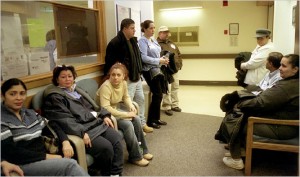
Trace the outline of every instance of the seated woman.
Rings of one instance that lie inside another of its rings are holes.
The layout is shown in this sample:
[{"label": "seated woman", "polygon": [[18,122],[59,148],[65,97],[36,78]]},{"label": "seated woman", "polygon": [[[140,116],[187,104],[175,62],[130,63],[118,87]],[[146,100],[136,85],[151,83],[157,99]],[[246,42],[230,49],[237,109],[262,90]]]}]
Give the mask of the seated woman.
[{"label": "seated woman", "polygon": [[83,140],[86,146],[86,152],[94,157],[95,161],[94,163],[95,167],[101,171],[101,175],[105,176],[114,175],[121,175],[123,168],[123,150],[121,142],[122,138],[119,133],[112,128],[113,124],[110,118],[111,114],[103,108],[99,108],[95,102],[82,90],[76,87],[75,80],[77,74],[73,66],[67,66],[63,65],[61,66],[57,66],[53,71],[52,85],[46,88],[44,92],[44,103],[42,109],[46,117],[58,123],[63,129],[65,133],[75,135],[83,138]]},{"label": "seated woman", "polygon": [[[129,160],[130,162],[139,166],[148,166],[149,162],[153,157],[153,155],[149,153],[143,133],[140,119],[134,106],[128,93],[126,78],[127,80],[127,70],[125,66],[120,63],[115,63],[110,69],[109,74],[108,72],[109,79],[104,82],[98,90],[96,94],[97,95],[96,100],[99,104],[110,112],[117,118],[118,128],[123,132],[125,140],[129,154]],[[117,109],[119,103],[124,102],[128,110]],[[140,145],[143,150],[143,152],[140,152]]]},{"label": "seated woman", "polygon": [[[257,96],[251,99],[244,100],[240,102],[235,107],[239,109],[246,115],[244,118],[245,119],[250,116],[256,116],[275,119],[281,119],[286,120],[290,119],[295,120],[299,119],[299,55],[293,54],[284,56],[281,60],[280,75],[283,79],[279,81],[272,87],[264,91]],[[265,124],[261,124],[254,127],[254,134],[256,135],[274,139],[290,139],[295,137],[299,135],[299,131],[298,127],[288,126],[269,125]],[[228,166],[235,169],[244,169],[244,164],[241,158],[241,147],[245,144],[246,126],[241,126],[242,130],[240,132],[237,138],[229,145],[230,153],[223,158],[223,162]]]},{"label": "seated woman", "polygon": [[[15,171],[21,175],[23,174],[27,176],[87,176],[88,174],[79,166],[75,160],[69,158],[74,155],[70,143],[62,130],[57,126],[53,126],[53,128],[57,133],[63,148],[63,155],[68,158],[64,158],[60,155],[46,153],[45,145],[41,135],[43,129],[46,125],[46,120],[32,110],[28,109],[22,107],[26,98],[27,89],[24,83],[15,77],[4,82],[1,87],[1,95],[3,101],[1,107],[1,167],[5,167],[9,169],[2,168],[2,172],[6,175],[11,170]],[[19,166],[19,168],[11,164],[12,163]]]}]

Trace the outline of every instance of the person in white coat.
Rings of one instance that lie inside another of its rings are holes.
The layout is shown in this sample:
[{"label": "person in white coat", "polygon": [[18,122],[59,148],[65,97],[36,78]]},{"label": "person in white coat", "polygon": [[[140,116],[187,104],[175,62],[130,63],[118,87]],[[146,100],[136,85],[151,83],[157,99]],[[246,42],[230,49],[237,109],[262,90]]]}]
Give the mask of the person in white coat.
[{"label": "person in white coat", "polygon": [[246,70],[247,70],[247,73],[245,78],[244,83],[248,85],[257,85],[264,77],[268,71],[265,66],[266,66],[266,61],[269,54],[270,53],[274,51],[274,46],[270,38],[271,31],[267,29],[257,29],[256,32],[257,45],[255,49],[252,52],[252,54],[250,58],[247,62],[241,63],[241,69]]}]

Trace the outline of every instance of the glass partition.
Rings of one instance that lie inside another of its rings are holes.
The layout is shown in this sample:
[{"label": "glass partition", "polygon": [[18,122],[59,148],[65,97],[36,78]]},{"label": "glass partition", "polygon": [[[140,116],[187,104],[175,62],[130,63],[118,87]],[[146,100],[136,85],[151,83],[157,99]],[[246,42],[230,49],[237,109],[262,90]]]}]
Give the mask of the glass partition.
[{"label": "glass partition", "polygon": [[99,45],[98,11],[93,9],[64,5],[57,3],[29,1],[1,1],[1,81],[14,77],[21,77],[41,74],[49,72],[58,64],[65,64],[77,66],[99,62]]}]

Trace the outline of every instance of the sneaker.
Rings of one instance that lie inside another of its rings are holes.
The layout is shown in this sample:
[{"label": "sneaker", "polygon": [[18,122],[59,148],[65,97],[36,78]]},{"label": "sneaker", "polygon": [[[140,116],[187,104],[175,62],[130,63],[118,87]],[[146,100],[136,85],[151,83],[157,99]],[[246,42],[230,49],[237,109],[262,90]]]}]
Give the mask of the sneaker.
[{"label": "sneaker", "polygon": [[143,131],[147,133],[152,133],[153,132],[153,128],[146,125],[143,126]]},{"label": "sneaker", "polygon": [[172,116],[173,114],[172,110],[170,108],[169,110],[165,110],[165,114],[169,116]]},{"label": "sneaker", "polygon": [[178,107],[175,107],[170,110],[177,112],[181,112],[182,110],[182,109]]},{"label": "sneaker", "polygon": [[153,155],[149,153],[145,154],[143,156],[144,159],[148,160],[148,161],[153,159]]},{"label": "sneaker", "polygon": [[133,161],[132,163],[139,166],[144,167],[148,165],[149,163],[149,161],[143,158],[143,159],[137,161]]},{"label": "sneaker", "polygon": [[235,160],[231,157],[224,157],[223,160],[224,164],[228,166],[229,167],[239,170],[242,170],[244,168],[244,164],[242,159],[241,158],[237,160]]}]

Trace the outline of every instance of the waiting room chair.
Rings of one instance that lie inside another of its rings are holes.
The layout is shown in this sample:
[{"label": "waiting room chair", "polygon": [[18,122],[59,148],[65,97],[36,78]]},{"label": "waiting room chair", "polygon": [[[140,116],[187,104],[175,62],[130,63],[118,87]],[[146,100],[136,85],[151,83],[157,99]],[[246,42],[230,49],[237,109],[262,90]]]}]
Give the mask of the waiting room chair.
[{"label": "waiting room chair", "polygon": [[145,104],[145,117],[147,121],[149,109],[149,107],[152,99],[151,94],[152,96],[150,89],[150,88],[147,84],[145,80],[142,82],[144,96]]},{"label": "waiting room chair", "polygon": [[[282,125],[295,126],[299,126],[299,120],[283,120],[266,118],[256,117],[249,117],[248,121],[247,130],[246,148],[245,167],[245,175],[250,177],[251,173],[252,151],[254,149],[260,149],[278,151],[283,151],[290,152],[299,153],[299,136],[292,139],[284,140],[280,140],[267,138],[254,135],[253,134],[253,127],[257,124],[267,124]],[[299,174],[299,170],[298,168],[298,172]]]},{"label": "waiting room chair", "polygon": [[[86,153],[85,149],[85,145],[83,139],[77,136],[73,135],[68,135],[68,137],[76,151],[76,155],[78,163],[84,170],[88,171],[88,167],[92,165],[94,162],[94,160],[92,156]],[[92,99],[94,99],[98,88],[98,83],[93,79],[85,79],[77,82],[77,86],[84,90]],[[43,102],[43,96],[44,90],[42,90],[35,94],[32,100],[32,108],[37,112],[42,115],[41,113],[41,109]],[[112,120],[114,124],[116,130],[118,130],[116,120],[112,115]]]},{"label": "waiting room chair", "polygon": [[[85,153],[85,146],[82,138],[79,137],[74,135],[68,135],[68,137],[75,150],[77,158],[78,163],[84,170],[88,171],[88,168],[87,168],[89,165],[93,164],[93,158],[89,155]],[[44,90],[42,90],[35,94],[32,100],[32,107],[37,113],[41,114],[41,109],[43,102],[43,96]]]}]

